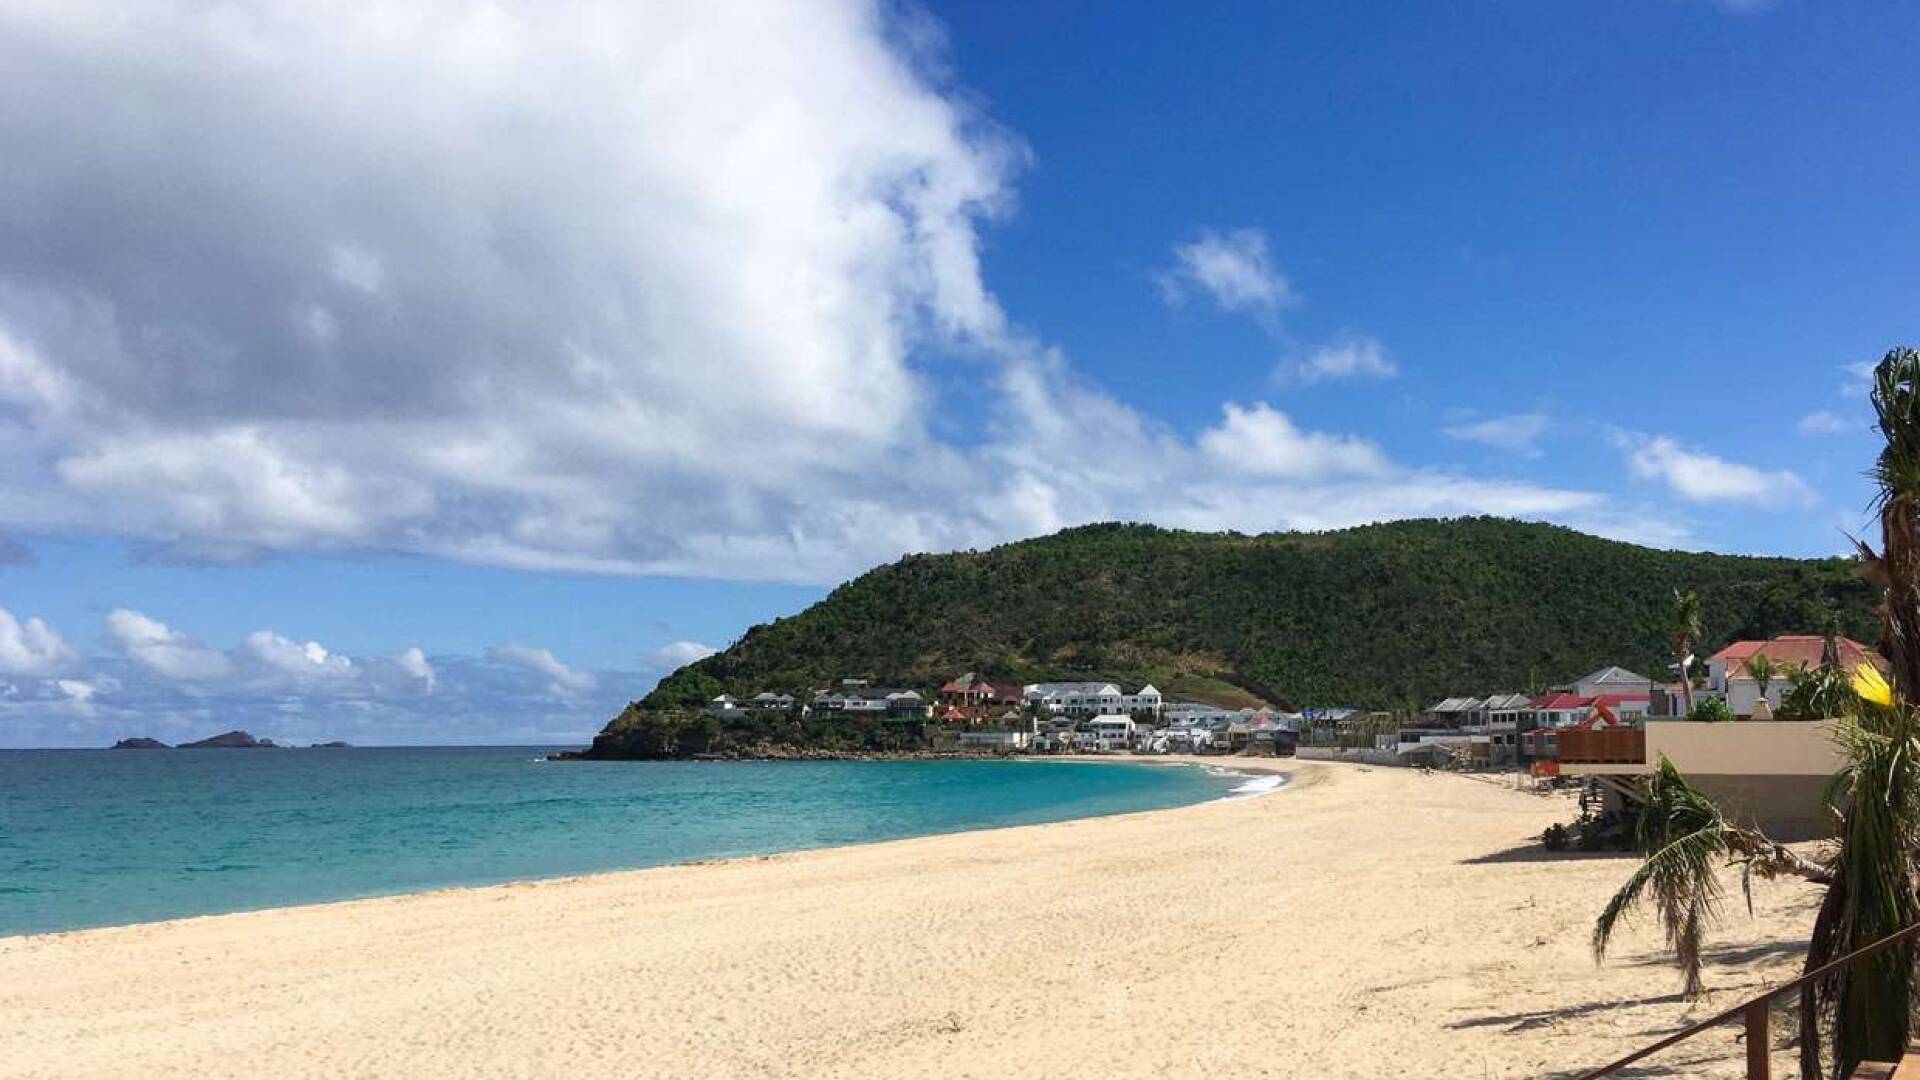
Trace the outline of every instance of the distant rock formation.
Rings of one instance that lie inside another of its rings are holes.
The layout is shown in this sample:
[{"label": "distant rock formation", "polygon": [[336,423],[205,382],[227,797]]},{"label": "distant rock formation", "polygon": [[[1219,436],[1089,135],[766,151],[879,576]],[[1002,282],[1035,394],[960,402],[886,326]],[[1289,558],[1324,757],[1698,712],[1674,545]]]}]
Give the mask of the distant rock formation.
[{"label": "distant rock formation", "polygon": [[351,744],[344,741],[328,741],[313,743],[310,748],[319,749],[328,749],[351,748]]},{"label": "distant rock formation", "polygon": [[202,740],[180,744],[180,748],[192,749],[205,748],[272,748],[276,746],[271,739],[257,739],[245,731],[235,730]]},{"label": "distant rock formation", "polygon": [[114,744],[112,749],[138,749],[142,750],[161,749],[169,749],[168,744],[146,737],[123,738]]}]

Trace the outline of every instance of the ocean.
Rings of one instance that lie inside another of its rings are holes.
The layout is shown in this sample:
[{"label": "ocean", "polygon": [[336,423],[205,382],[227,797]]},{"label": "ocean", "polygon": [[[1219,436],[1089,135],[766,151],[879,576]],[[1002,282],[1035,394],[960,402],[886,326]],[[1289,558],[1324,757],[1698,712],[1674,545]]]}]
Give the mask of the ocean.
[{"label": "ocean", "polygon": [[0,752],[0,936],[60,930],[812,848],[1179,806],[1276,782],[1198,767],[1133,767],[1042,761],[716,762],[547,762],[540,747]]}]

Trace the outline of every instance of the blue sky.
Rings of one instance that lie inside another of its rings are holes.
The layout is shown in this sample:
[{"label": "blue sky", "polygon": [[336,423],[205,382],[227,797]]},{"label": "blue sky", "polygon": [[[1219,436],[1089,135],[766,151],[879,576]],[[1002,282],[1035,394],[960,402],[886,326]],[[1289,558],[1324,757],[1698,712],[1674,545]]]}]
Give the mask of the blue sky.
[{"label": "blue sky", "polygon": [[869,5],[861,3],[480,5],[431,0],[405,12],[156,2],[135,15],[88,0],[0,13],[0,95],[31,105],[0,117],[0,745],[93,745],[132,733],[181,738],[241,725],[263,734],[376,742],[562,741],[582,738],[671,667],[906,551],[970,548],[1114,517],[1196,528],[1323,528],[1399,516],[1498,512],[1666,546],[1803,555],[1837,553],[1864,518],[1872,437],[1857,366],[1916,338],[1920,206],[1909,192],[1920,91],[1905,74],[1920,15],[1886,5],[1635,0],[1584,3],[1224,4],[1177,18],[1163,5]]}]

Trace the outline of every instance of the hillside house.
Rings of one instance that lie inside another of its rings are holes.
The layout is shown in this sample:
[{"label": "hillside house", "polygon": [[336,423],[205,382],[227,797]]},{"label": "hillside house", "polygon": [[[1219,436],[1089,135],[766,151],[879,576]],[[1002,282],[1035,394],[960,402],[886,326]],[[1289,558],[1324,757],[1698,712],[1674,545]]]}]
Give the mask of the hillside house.
[{"label": "hillside house", "polygon": [[1157,718],[1163,710],[1163,699],[1159,690],[1150,684],[1131,694],[1124,693],[1119,685],[1111,682],[1053,682],[1030,684],[1023,688],[1023,698],[1042,712],[1083,718],[1106,715],[1125,715],[1141,718]]},{"label": "hillside house", "polygon": [[[1789,684],[1788,674],[1794,670],[1819,668],[1827,658],[1825,637],[1817,635],[1780,635],[1765,641],[1744,640],[1731,643],[1707,660],[1707,693],[1724,697],[1730,710],[1738,718],[1752,718],[1761,696],[1759,684],[1747,671],[1747,662],[1756,656],[1765,656],[1780,671],[1765,690],[1770,712],[1776,711]],[[1870,648],[1848,637],[1834,639],[1834,654],[1831,658],[1841,669],[1850,673],[1859,667],[1870,664],[1885,670],[1886,661]]]},{"label": "hillside house", "polygon": [[843,684],[839,687],[821,692],[813,698],[813,707],[815,711],[874,719],[928,719],[931,714],[931,706],[923,695],[916,690]]}]

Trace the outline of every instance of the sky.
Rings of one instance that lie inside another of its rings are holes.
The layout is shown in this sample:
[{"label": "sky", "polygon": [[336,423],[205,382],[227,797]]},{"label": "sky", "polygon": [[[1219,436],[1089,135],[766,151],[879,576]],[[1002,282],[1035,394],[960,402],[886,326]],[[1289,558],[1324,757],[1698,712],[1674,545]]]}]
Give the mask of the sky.
[{"label": "sky", "polygon": [[577,743],[669,671],[903,553],[977,548],[1103,519],[1242,531],[1334,528],[1401,517],[1496,513],[1664,547],[1809,556],[1840,553],[1865,523],[1873,439],[1863,373],[1886,349],[1919,340],[1920,202],[1911,194],[1920,85],[1907,77],[1920,11],[1840,0],[1600,0],[1337,4],[880,4],[832,0],[318,3],[9,0],[0,19],[0,747],[102,745],[125,735],[180,740],[238,727],[275,738],[390,743]]}]

